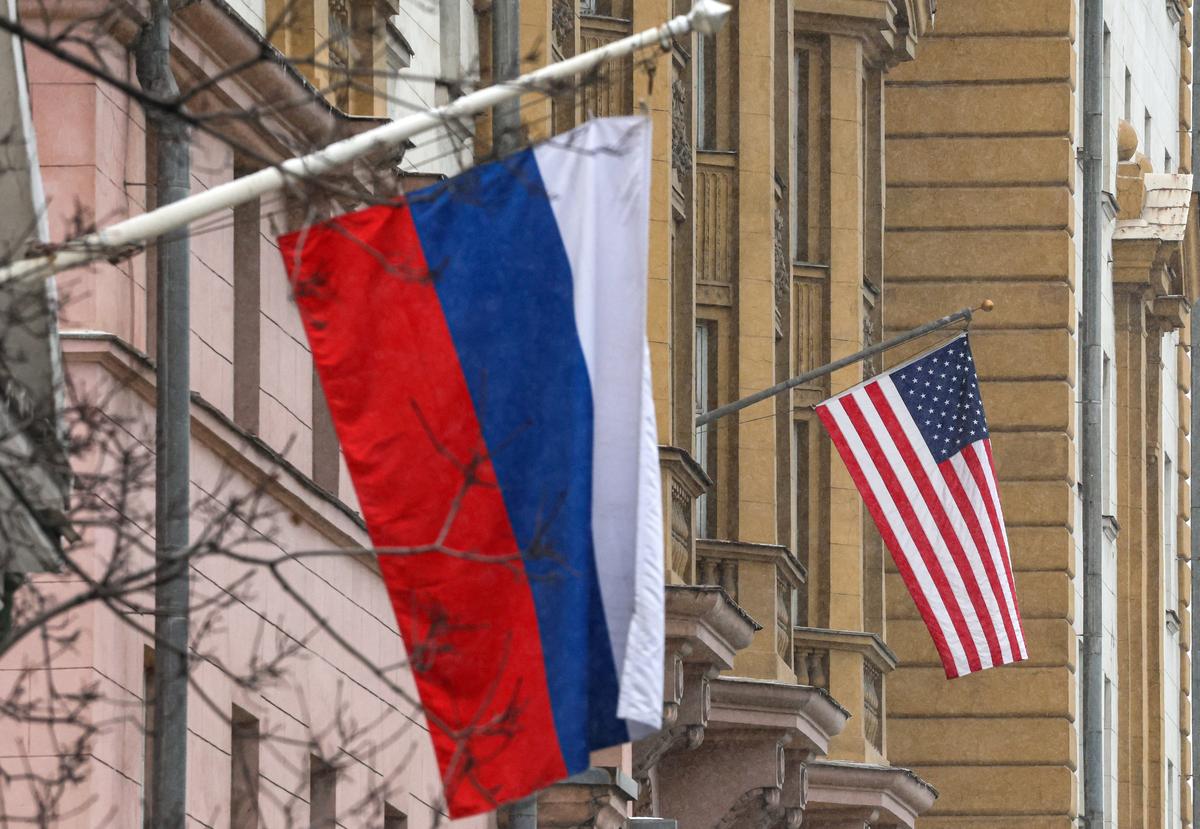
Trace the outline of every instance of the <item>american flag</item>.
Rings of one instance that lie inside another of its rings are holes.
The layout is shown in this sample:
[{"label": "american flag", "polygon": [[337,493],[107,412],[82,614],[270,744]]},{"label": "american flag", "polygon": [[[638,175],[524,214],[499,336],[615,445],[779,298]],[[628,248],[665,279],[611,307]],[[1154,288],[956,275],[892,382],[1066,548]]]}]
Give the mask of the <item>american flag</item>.
[{"label": "american flag", "polygon": [[817,405],[816,409],[856,484],[933,639],[948,678],[1026,659],[1027,654],[985,416],[968,338],[964,335]]}]

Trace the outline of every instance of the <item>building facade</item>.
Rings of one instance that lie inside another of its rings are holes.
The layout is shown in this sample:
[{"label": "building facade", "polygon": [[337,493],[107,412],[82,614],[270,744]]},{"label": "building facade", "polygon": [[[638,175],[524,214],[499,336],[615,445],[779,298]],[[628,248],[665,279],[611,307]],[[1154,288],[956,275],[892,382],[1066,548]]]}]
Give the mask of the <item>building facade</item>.
[{"label": "building facade", "polygon": [[[1078,381],[1081,198],[1078,0],[940,1],[916,0],[742,0],[717,38],[688,37],[521,104],[523,141],[546,139],[591,117],[646,112],[653,124],[648,326],[663,470],[668,636],[663,733],[593,757],[593,769],[538,796],[540,827],[658,825],[840,829],[947,827],[1066,829],[1080,812],[1079,647],[1081,596]],[[281,520],[264,553],[334,550],[342,554],[296,558],[290,566],[311,607],[301,607],[272,583],[223,611],[221,633],[194,670],[203,689],[189,709],[189,813],[199,826],[425,826],[441,820],[436,768],[419,713],[398,693],[412,678],[370,670],[401,649],[273,238],[312,215],[292,192],[192,228],[192,485],[197,501],[228,503],[227,491],[259,489]],[[1124,0],[1106,5],[1108,231],[1104,334],[1106,435],[1106,788],[1114,827],[1190,826],[1188,535],[1188,304],[1196,298],[1196,237],[1190,175],[1190,11],[1181,0]],[[989,417],[1030,654],[1027,663],[946,682],[927,632],[811,406],[929,343],[851,367],[697,430],[695,416],[956,309],[993,299],[997,311],[976,318],[972,336]],[[395,4],[388,0],[200,0],[178,10],[173,59],[183,87],[205,84],[198,111],[255,115],[230,119],[235,142],[192,131],[194,192],[418,107],[441,103],[490,78],[490,8],[464,2]],[[73,237],[80,211],[103,226],[154,205],[154,138],[138,105],[111,87],[27,47],[31,97],[54,240]],[[108,407],[137,424],[130,438],[152,446],[155,266],[141,253],[63,277],[63,350],[69,377],[84,388],[118,388]],[[147,764],[144,715],[154,664],[151,640],[101,604],[77,614],[82,644],[49,667],[76,682],[94,682],[135,717],[98,735],[72,826],[140,826]],[[521,0],[521,50],[525,69],[591,49],[686,11],[686,0]],[[492,152],[487,116],[442,129],[353,174],[349,185],[395,193],[455,172]],[[304,663],[267,688],[234,681],[276,639],[298,640]],[[137,18],[117,18],[103,54],[127,78]],[[200,598],[238,581],[246,573],[227,561],[194,574]],[[356,656],[312,624],[316,615],[362,638]],[[0,742],[0,757],[30,754],[21,741]],[[256,63],[265,43],[288,60]],[[368,712],[351,728],[345,710]]]},{"label": "building facade", "polygon": [[[936,799],[935,789],[915,773],[890,761],[887,679],[898,663],[886,643],[883,551],[847,472],[832,455],[811,406],[880,366],[856,366],[697,430],[694,416],[876,342],[883,323],[884,77],[913,56],[933,21],[929,3],[742,2],[715,39],[687,38],[661,54],[632,62],[542,106],[525,107],[526,137],[531,141],[568,128],[582,117],[648,112],[654,125],[649,326],[668,520],[668,729],[632,746],[632,776],[639,785],[633,820],[668,819],[685,826],[911,827]],[[581,3],[522,2],[522,50],[550,42],[549,56],[568,55],[655,25],[686,10],[686,3]],[[570,785],[542,793],[540,824],[553,825]],[[575,826],[586,808],[560,825]],[[594,761],[617,766],[616,754]],[[596,797],[594,788],[573,796]]]},{"label": "building facade", "polygon": [[[191,228],[191,538],[241,555],[199,556],[192,565],[192,689],[189,695],[187,812],[190,826],[420,827],[444,821],[437,765],[407,671],[397,667],[404,652],[328,418],[275,238],[307,215],[293,193],[230,210]],[[348,4],[293,3],[298,17],[270,33],[307,60],[286,64],[264,50],[271,5],[205,1],[178,10],[172,31],[172,65],[183,89],[200,88],[188,108],[222,125],[215,131],[198,122],[191,132],[191,186],[194,193],[382,122],[391,101],[418,102],[423,91],[384,88],[401,82],[382,67],[406,65],[405,44],[422,43],[423,26],[439,26],[382,3]],[[58,699],[95,698],[83,719],[47,726],[33,713],[6,706],[0,760],[5,767],[4,816],[57,827],[152,826],[143,789],[154,761],[147,732],[155,666],[151,616],[139,616],[144,593],[118,602],[89,602],[60,621],[72,643],[50,654],[37,635],[4,657],[0,669],[5,691]],[[154,136],[138,103],[115,87],[27,45],[25,55],[52,240],[71,239],[86,223],[110,224],[154,206]],[[134,253],[60,277],[62,348],[71,398],[99,406],[101,430],[113,443],[75,457],[77,484],[125,462],[146,464],[154,439],[155,270],[151,255]],[[152,554],[153,489],[148,477],[130,474],[110,478],[125,494],[110,504],[123,521],[78,528],[85,538],[70,553],[84,573],[100,572],[116,554],[147,564]],[[108,16],[84,57],[98,59],[120,80],[136,78],[130,52],[140,21],[133,6]],[[33,29],[54,32],[108,10],[105,2],[67,8],[24,3],[21,20]],[[388,158],[370,170],[354,170],[344,186],[401,188],[431,178],[408,176],[402,159]],[[41,595],[69,594],[86,577],[68,572],[38,578]],[[375,15],[364,40],[336,36],[362,30],[357,15]],[[71,741],[94,728],[84,757]],[[78,762],[81,773],[61,786],[51,785]],[[420,58],[442,73],[441,56],[426,50]],[[280,560],[274,576],[253,561]]]},{"label": "building facade", "polygon": [[[941,796],[923,826],[1073,827],[1082,810],[1080,653],[1082,590],[1079,387],[1082,202],[1081,3],[1068,2],[989,4],[944,0],[918,60],[889,75],[885,327],[896,332],[951,308],[995,299],[996,312],[977,318],[973,339],[992,435],[1031,659],[1021,665],[945,683],[924,629],[905,599],[899,575],[888,572],[888,640],[900,658],[889,696],[892,756],[938,786]],[[1188,627],[1189,392],[1188,309],[1196,296],[1195,209],[1191,188],[1191,10],[1185,2],[1105,3],[1104,189],[1106,197],[1103,345],[1104,521],[1104,779],[1109,824],[1122,827],[1190,826],[1190,723]]]}]

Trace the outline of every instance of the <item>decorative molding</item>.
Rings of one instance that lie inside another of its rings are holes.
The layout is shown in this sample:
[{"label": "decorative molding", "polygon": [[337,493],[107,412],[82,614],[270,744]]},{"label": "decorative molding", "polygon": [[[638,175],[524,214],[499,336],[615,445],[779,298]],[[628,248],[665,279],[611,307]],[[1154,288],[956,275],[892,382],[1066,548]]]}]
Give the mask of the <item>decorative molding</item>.
[{"label": "decorative molding", "polygon": [[794,658],[793,638],[792,631],[793,624],[792,613],[792,596],[795,588],[791,585],[777,572],[776,579],[776,648],[779,655],[787,665],[792,666]]},{"label": "decorative molding", "polygon": [[736,603],[738,600],[738,562],[734,559],[722,558],[700,555],[697,560],[697,581],[704,585],[715,585],[721,587]]},{"label": "decorative molding", "polygon": [[692,563],[694,559],[695,540],[694,523],[694,507],[696,499],[712,486],[712,482],[687,451],[677,447],[659,445],[659,454],[665,489],[669,496],[666,506],[668,511],[667,520],[670,531],[669,540],[669,564],[676,580],[684,582],[692,582]]},{"label": "decorative molding", "polygon": [[885,674],[894,670],[898,664],[898,657],[877,634],[872,632],[818,628],[798,626],[794,628],[794,640],[798,648],[834,650],[860,653],[867,660]]},{"label": "decorative molding", "polygon": [[669,585],[666,589],[666,633],[668,640],[686,640],[692,648],[685,658],[688,663],[709,663],[721,670],[731,669],[736,652],[748,646],[761,626],[734,601],[728,592],[716,585]]},{"label": "decorative molding", "polygon": [[781,335],[783,318],[788,307],[790,274],[789,259],[787,252],[787,234],[786,219],[781,202],[777,199],[775,204],[774,215],[774,278],[775,300],[775,326],[777,335]]},{"label": "decorative molding", "polygon": [[735,266],[736,191],[735,186],[736,156],[726,153],[701,152],[697,156],[696,192],[697,230],[696,251],[697,281],[726,285],[732,284]]},{"label": "decorative molding", "polygon": [[[825,284],[808,278],[793,278],[793,310],[792,332],[797,373],[803,373],[824,364],[825,334]],[[816,379],[804,387],[818,389],[823,388],[824,379]]]},{"label": "decorative molding", "polygon": [[671,116],[672,138],[672,167],[681,175],[685,176],[691,173],[693,166],[692,148],[689,138],[689,129],[691,120],[687,85],[683,80],[676,78],[672,84],[672,105]]},{"label": "decorative molding", "polygon": [[575,12],[572,3],[567,0],[554,0],[552,8],[552,31],[555,44],[561,54],[569,54],[572,50],[567,49],[566,44],[573,39],[575,26]]},{"label": "decorative molding", "polygon": [[883,711],[884,683],[883,672],[869,661],[863,660],[863,683],[864,697],[863,714],[865,739],[878,751],[882,754],[884,749],[884,715]]},{"label": "decorative molding", "polygon": [[[583,104],[583,117],[603,117],[633,114],[633,66],[632,57],[625,57],[610,63],[606,74],[588,78],[580,88]],[[600,48],[632,34],[632,22],[627,19],[595,15],[579,14],[581,53]]]},{"label": "decorative molding", "polygon": [[806,817],[819,827],[825,820],[868,819],[872,826],[881,825],[903,829],[912,829],[917,823],[917,818],[931,807],[939,795],[937,790],[908,768],[846,761],[815,760],[808,763],[809,784]]},{"label": "decorative molding", "polygon": [[[280,502],[281,506],[308,522],[334,546],[347,548],[348,553],[358,554],[374,570],[377,566],[361,516],[334,495],[323,489],[260,438],[241,429],[228,416],[194,392],[190,398],[193,442],[206,446],[221,458],[223,462]],[[152,409],[155,393],[153,364],[147,356],[113,334],[99,331],[64,331],[60,334],[66,367],[93,362]]]}]

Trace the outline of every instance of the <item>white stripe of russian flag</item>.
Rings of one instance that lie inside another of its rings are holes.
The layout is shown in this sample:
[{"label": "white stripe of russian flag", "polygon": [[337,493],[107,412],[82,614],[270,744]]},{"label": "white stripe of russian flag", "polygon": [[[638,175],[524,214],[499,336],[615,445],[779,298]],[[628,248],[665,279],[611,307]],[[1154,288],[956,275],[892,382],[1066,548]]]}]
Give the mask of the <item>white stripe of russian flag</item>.
[{"label": "white stripe of russian flag", "polygon": [[534,153],[570,264],[574,291],[575,321],[590,380],[594,404],[592,532],[600,590],[619,684],[618,716],[627,722],[631,739],[638,739],[661,728],[665,623],[663,529],[657,431],[646,334],[650,152],[650,123],[645,117],[603,118],[536,147]]}]

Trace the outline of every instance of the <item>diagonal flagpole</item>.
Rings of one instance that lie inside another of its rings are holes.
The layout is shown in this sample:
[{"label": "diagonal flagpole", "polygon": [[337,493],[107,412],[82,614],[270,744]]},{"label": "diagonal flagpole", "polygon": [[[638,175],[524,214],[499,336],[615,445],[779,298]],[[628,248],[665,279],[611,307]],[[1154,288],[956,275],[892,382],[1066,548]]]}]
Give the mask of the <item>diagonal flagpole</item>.
[{"label": "diagonal flagpole", "polygon": [[970,322],[975,311],[991,312],[995,304],[990,300],[986,300],[977,308],[964,308],[884,341],[784,381],[773,386],[696,416],[695,426],[699,429],[718,419],[735,413],[750,406],[870,357],[961,321]]},{"label": "diagonal flagpole", "polygon": [[443,106],[405,116],[377,128],[334,143],[311,154],[289,160],[118,223],[72,241],[51,254],[15,261],[0,269],[0,285],[16,279],[47,278],[57,272],[108,257],[208,216],[281,189],[290,181],[316,178],[377,150],[398,146],[416,134],[477,113],[568,77],[588,71],[608,61],[692,31],[711,36],[721,28],[732,8],[719,0],[696,0],[690,11],[655,27],[525,74],[512,81],[478,90]]}]

